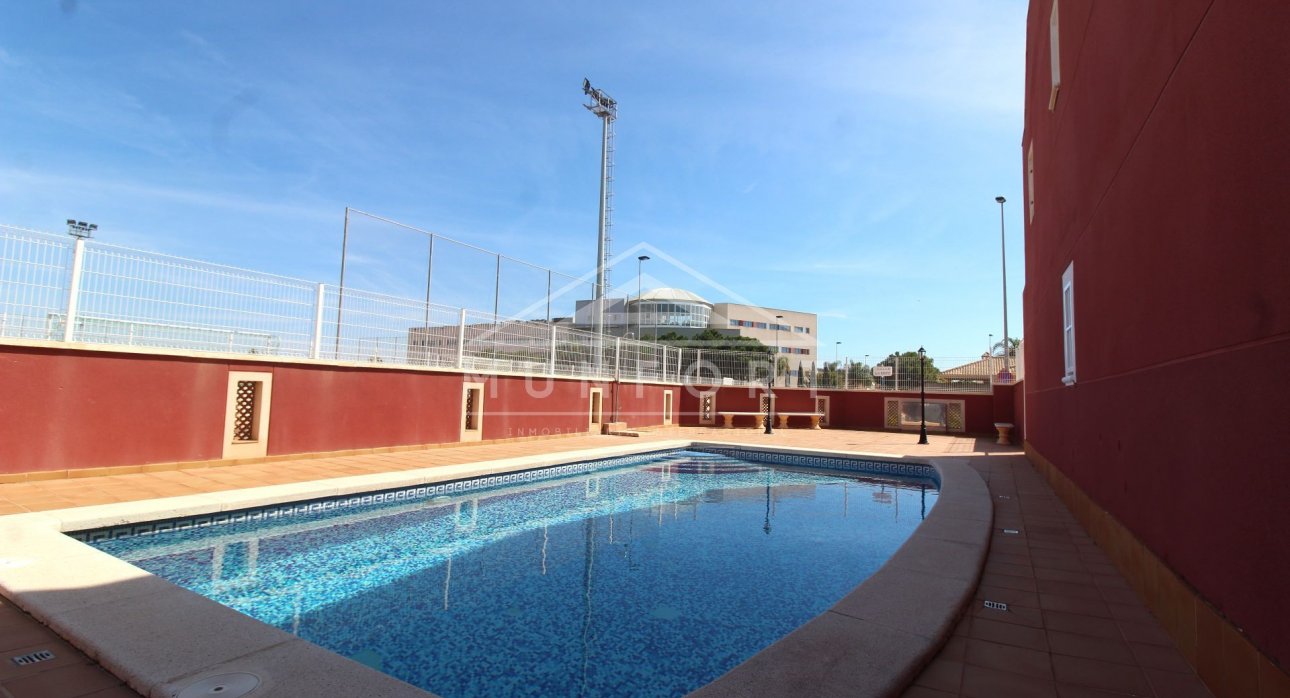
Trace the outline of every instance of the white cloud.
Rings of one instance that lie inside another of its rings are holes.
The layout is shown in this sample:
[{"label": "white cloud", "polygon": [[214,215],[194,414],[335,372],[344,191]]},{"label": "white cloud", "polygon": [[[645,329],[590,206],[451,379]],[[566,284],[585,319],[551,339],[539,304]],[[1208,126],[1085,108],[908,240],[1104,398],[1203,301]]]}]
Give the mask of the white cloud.
[{"label": "white cloud", "polygon": [[221,52],[214,47],[208,40],[197,34],[187,30],[181,30],[178,35],[199,53],[209,60],[222,66],[229,67],[230,63]]},{"label": "white cloud", "polygon": [[70,176],[9,168],[0,170],[0,180],[6,183],[5,189],[17,198],[36,191],[54,190],[71,199],[83,199],[92,196],[131,200],[140,206],[161,201],[182,204],[199,208],[220,209],[259,215],[288,217],[301,220],[333,222],[337,212],[321,205],[283,203],[212,190],[203,190],[145,184],[124,179]]}]

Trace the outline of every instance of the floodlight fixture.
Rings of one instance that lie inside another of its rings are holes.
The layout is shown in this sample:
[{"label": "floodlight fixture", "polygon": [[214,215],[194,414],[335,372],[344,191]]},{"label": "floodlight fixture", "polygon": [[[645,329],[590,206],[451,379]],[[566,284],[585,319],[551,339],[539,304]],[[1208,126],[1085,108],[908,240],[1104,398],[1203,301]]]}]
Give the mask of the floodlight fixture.
[{"label": "floodlight fixture", "polygon": [[68,227],[68,234],[73,237],[80,239],[90,238],[97,229],[97,224],[88,223],[67,218],[66,223]]}]

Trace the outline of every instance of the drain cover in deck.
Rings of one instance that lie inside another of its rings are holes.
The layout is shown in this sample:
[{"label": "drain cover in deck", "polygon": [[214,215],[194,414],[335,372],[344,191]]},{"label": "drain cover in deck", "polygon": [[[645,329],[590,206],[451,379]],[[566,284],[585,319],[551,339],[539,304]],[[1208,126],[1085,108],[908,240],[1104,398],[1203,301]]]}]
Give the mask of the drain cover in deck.
[{"label": "drain cover in deck", "polygon": [[248,694],[259,686],[260,680],[258,676],[248,673],[226,673],[205,678],[187,686],[178,694],[178,698],[239,698]]}]

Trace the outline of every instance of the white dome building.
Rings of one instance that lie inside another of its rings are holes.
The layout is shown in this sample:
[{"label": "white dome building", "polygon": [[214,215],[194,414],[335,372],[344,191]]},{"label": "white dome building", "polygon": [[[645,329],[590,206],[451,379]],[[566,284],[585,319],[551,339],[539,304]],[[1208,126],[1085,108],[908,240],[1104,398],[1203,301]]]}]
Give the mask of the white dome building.
[{"label": "white dome building", "polygon": [[640,297],[628,301],[629,314],[634,322],[643,327],[659,328],[659,333],[667,332],[666,328],[708,328],[713,304],[705,299],[687,290],[674,288],[658,288],[643,293]]}]

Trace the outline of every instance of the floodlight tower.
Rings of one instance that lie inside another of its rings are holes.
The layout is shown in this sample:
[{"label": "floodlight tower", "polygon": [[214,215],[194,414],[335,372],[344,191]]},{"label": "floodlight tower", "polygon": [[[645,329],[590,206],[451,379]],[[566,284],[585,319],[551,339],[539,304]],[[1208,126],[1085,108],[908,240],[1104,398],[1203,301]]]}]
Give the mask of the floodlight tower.
[{"label": "floodlight tower", "polygon": [[596,309],[596,334],[603,334],[604,316],[603,304],[608,292],[609,273],[605,262],[611,255],[612,198],[614,138],[613,123],[616,119],[617,102],[602,91],[592,87],[588,79],[584,78],[583,90],[591,102],[584,107],[602,120],[602,141],[597,266],[595,295]]}]

